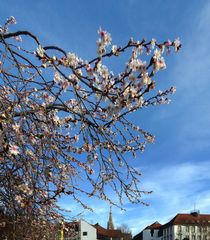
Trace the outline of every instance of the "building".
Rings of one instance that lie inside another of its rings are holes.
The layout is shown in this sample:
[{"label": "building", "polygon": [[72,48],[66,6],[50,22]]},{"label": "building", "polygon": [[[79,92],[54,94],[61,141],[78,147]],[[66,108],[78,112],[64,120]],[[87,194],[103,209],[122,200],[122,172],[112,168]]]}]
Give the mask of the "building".
[{"label": "building", "polygon": [[114,230],[114,226],[112,216],[112,208],[110,207],[109,219],[107,223],[107,229]]},{"label": "building", "polygon": [[65,222],[63,228],[63,230],[64,240],[97,240],[97,232],[95,227],[83,220],[78,220],[78,221],[67,223],[69,222]]},{"label": "building", "polygon": [[154,223],[146,227],[145,229],[135,236],[134,236],[133,240],[154,240],[159,239],[159,235],[158,237],[159,231],[162,226],[159,222],[154,222]]},{"label": "building", "polygon": [[210,214],[202,214],[201,215],[199,211],[193,211],[192,213],[188,214],[177,214],[172,220],[167,223],[163,225],[159,224],[158,222],[157,226],[155,223],[147,227],[133,238],[133,240],[210,240]]},{"label": "building", "polygon": [[130,240],[132,239],[132,235],[129,233],[125,233],[118,229],[114,229],[114,225],[112,215],[112,210],[110,206],[109,218],[107,224],[107,229],[104,228],[98,224],[98,223],[94,225],[97,231],[97,240]]},{"label": "building", "polygon": [[129,233],[124,233],[120,230],[110,229],[106,229],[101,226],[98,223],[93,226],[97,229],[97,240],[130,240],[132,239],[132,235]]}]

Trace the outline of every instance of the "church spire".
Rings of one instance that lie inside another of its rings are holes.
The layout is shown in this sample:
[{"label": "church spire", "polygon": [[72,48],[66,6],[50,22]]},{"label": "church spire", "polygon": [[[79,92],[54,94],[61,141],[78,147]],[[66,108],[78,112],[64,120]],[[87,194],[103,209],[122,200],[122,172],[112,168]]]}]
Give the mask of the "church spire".
[{"label": "church spire", "polygon": [[109,220],[108,221],[107,225],[107,229],[109,229],[113,230],[114,228],[114,226],[112,218],[112,207],[110,206]]}]

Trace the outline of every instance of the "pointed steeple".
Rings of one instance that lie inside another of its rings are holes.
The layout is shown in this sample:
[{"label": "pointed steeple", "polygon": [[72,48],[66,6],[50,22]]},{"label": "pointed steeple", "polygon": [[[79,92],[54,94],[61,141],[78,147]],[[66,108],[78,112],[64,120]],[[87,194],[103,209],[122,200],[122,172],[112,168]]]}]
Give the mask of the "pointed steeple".
[{"label": "pointed steeple", "polygon": [[107,225],[107,229],[109,229],[113,230],[114,228],[114,226],[112,218],[112,208],[110,205],[109,221],[108,219]]}]

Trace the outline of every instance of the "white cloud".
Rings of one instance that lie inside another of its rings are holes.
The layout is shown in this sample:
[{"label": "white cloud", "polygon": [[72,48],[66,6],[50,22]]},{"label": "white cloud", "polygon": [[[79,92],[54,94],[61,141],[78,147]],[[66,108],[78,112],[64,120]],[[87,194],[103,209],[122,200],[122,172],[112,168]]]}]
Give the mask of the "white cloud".
[{"label": "white cloud", "polygon": [[[178,213],[187,213],[194,209],[194,204],[196,208],[201,209],[201,213],[206,213],[210,212],[210,208],[209,204],[210,198],[210,190],[202,190],[203,187],[205,187],[205,182],[210,182],[210,176],[209,172],[210,166],[210,161],[191,163],[176,164],[172,166],[166,166],[161,169],[154,170],[146,173],[143,182],[143,187],[148,189],[153,189],[155,192],[144,199],[151,202],[151,206],[147,209],[140,209],[141,214],[135,214],[135,216],[128,221],[129,225],[134,233],[135,235],[148,225],[154,223],[152,222],[158,221],[162,223],[166,223],[168,221]],[[136,209],[133,213],[137,212]]]}]

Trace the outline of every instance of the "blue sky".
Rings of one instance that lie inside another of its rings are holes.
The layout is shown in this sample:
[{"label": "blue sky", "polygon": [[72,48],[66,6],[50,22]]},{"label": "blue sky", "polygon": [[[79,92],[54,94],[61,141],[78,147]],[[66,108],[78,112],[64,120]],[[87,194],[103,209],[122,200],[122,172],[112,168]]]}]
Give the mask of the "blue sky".
[{"label": "blue sky", "polygon": [[[113,208],[114,225],[118,226],[122,223],[127,223],[135,235],[147,225],[157,220],[164,223],[170,219],[178,212],[188,212],[194,209],[194,205],[204,213],[210,213],[210,127],[210,93],[209,89],[210,73],[210,56],[209,45],[210,33],[209,29],[210,23],[210,2],[206,0],[201,1],[195,0],[188,1],[178,0],[173,1],[161,0],[152,0],[148,1],[138,0],[95,0],[47,1],[1,0],[0,17],[2,22],[11,15],[15,16],[18,23],[16,27],[20,29],[27,29],[36,34],[44,44],[54,44],[60,46],[68,51],[75,52],[84,59],[90,59],[95,56],[96,48],[97,30],[100,26],[110,32],[114,43],[121,45],[127,42],[131,36],[140,40],[144,37],[148,39],[155,38],[159,41],[180,37],[183,47],[178,55],[172,54],[166,59],[167,69],[158,75],[159,82],[158,89],[165,89],[171,86],[177,86],[177,92],[173,97],[170,105],[151,108],[134,114],[133,121],[156,136],[155,144],[148,146],[144,154],[140,155],[134,163],[143,173],[141,180],[142,188],[155,191],[144,199],[151,205],[147,207],[125,203],[126,212]],[[100,201],[84,199],[95,209],[94,213],[84,212],[82,216],[91,223],[98,222],[105,227],[108,219],[108,204]],[[73,203],[65,199],[61,201],[61,205],[76,212],[82,211]]]}]

